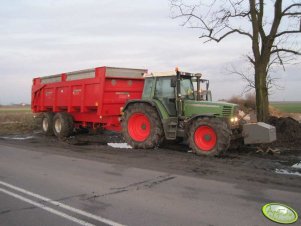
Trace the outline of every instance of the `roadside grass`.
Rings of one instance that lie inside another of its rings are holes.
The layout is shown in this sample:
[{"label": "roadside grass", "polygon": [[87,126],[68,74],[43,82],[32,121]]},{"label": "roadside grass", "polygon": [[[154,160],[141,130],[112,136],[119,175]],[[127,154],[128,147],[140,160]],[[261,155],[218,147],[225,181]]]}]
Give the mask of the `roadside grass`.
[{"label": "roadside grass", "polygon": [[23,134],[32,132],[36,129],[38,129],[38,124],[36,120],[35,120],[31,111],[30,108],[26,107],[27,108],[21,107],[0,107],[0,135],[6,135]]},{"label": "roadside grass", "polygon": [[0,114],[7,113],[12,113],[27,112],[31,112],[31,109],[28,107],[0,107]]},{"label": "roadside grass", "polygon": [[280,111],[286,113],[301,113],[301,102],[271,102],[270,105],[274,107]]}]

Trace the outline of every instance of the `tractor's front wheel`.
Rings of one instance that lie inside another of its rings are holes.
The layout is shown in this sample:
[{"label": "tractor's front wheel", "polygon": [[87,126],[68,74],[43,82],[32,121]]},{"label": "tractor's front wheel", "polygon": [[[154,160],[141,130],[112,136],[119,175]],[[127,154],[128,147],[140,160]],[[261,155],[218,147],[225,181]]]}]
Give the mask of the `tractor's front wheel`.
[{"label": "tractor's front wheel", "polygon": [[195,120],[192,124],[190,128],[189,135],[189,144],[192,149],[196,154],[201,155],[212,156],[220,154],[222,151],[226,151],[229,148],[231,136],[231,131],[228,126],[228,125],[223,119],[217,118],[209,118],[199,118]]},{"label": "tractor's front wheel", "polygon": [[126,110],[122,118],[122,130],[123,136],[126,142],[134,148],[149,149],[159,146],[163,142],[164,138],[164,133],[161,121],[156,110],[152,106],[145,104],[141,103],[137,103],[129,106]]}]

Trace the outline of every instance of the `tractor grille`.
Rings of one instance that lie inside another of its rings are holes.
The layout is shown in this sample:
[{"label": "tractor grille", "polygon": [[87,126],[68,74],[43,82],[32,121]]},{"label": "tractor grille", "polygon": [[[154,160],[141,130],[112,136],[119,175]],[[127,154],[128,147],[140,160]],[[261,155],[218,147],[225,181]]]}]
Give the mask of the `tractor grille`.
[{"label": "tractor grille", "polygon": [[230,106],[223,106],[223,116],[226,117],[230,117],[232,112],[232,107]]}]

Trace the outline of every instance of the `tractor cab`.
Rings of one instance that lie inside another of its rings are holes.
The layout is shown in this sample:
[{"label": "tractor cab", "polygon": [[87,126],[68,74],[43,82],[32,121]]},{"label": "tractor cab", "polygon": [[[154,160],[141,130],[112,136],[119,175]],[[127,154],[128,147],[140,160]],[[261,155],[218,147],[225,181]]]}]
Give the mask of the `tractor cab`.
[{"label": "tractor cab", "polygon": [[203,79],[201,78],[202,74],[200,73],[191,73],[176,71],[161,72],[153,73],[144,75],[145,79],[145,84],[142,99],[154,99],[160,102],[167,111],[169,116],[176,116],[183,115],[183,104],[187,101],[199,102],[200,101],[212,101],[211,91],[209,89],[209,80]]},{"label": "tractor cab", "polygon": [[209,80],[205,79],[201,79],[202,74],[198,73],[194,74],[194,73],[181,72],[177,70],[176,71],[176,78],[178,81],[178,83],[176,83],[176,87],[179,87],[178,94],[179,98],[188,99],[198,101],[212,101],[211,91],[209,89]]}]

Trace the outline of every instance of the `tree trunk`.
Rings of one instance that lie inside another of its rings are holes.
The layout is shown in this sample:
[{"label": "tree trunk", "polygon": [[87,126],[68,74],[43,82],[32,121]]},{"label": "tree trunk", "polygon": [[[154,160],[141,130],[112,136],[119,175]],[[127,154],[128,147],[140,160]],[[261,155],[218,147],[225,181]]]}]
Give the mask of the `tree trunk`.
[{"label": "tree trunk", "polygon": [[267,74],[265,68],[263,65],[261,65],[255,69],[255,77],[256,97],[256,103],[257,121],[260,122],[267,122],[269,115],[269,106],[268,93],[267,80],[266,82]]}]

